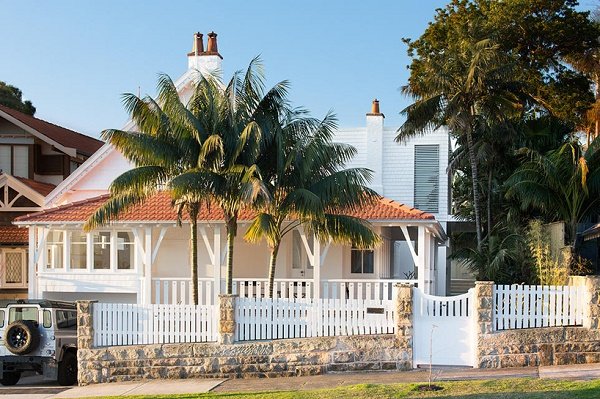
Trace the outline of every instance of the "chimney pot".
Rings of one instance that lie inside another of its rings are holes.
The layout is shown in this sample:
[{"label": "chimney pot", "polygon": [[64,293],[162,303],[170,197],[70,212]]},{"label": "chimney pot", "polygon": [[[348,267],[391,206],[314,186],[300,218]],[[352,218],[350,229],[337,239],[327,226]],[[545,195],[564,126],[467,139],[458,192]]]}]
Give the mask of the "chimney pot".
[{"label": "chimney pot", "polygon": [[194,39],[192,51],[187,55],[190,56],[197,56],[201,55],[204,51],[203,40],[203,34],[197,31],[194,35]]},{"label": "chimney pot", "polygon": [[210,54],[218,54],[217,39],[217,34],[213,31],[212,31],[208,34],[208,38],[207,51]]},{"label": "chimney pot", "polygon": [[371,112],[366,114],[368,115],[366,116],[385,116],[380,112],[379,101],[376,99],[374,99],[372,103]]}]

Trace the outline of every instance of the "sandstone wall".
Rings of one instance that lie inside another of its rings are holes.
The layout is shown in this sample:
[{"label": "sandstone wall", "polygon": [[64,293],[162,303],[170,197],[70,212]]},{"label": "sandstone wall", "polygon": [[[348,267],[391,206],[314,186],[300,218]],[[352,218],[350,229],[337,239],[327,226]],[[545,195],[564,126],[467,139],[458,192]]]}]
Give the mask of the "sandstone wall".
[{"label": "sandstone wall", "polygon": [[393,335],[374,335],[370,336],[327,337],[278,340],[266,342],[239,343],[230,345],[213,343],[193,344],[163,344],[100,348],[96,349],[79,349],[78,356],[80,385],[95,383],[132,380],[137,379],[211,377],[223,378],[271,377],[320,374],[341,371],[410,369],[412,365],[412,353],[399,347],[397,338]]}]

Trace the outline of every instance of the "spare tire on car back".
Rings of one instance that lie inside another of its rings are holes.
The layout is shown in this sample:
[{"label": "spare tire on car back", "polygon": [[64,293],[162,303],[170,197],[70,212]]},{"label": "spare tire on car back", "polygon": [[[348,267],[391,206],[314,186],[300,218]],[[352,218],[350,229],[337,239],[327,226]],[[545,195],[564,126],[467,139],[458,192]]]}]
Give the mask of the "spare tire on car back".
[{"label": "spare tire on car back", "polygon": [[40,340],[40,335],[38,329],[38,323],[31,320],[20,320],[9,324],[5,332],[5,345],[9,351],[17,355],[27,354],[35,350],[39,346]]}]

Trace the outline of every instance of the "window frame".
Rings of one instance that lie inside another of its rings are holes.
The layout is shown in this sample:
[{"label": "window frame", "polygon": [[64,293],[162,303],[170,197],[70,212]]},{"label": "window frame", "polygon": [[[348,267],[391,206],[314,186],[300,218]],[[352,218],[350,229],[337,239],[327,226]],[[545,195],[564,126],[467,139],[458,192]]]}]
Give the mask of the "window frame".
[{"label": "window frame", "polygon": [[[357,248],[352,245],[350,256],[350,273],[357,275],[371,275],[375,274],[375,250],[372,248]],[[360,253],[360,271],[354,271],[355,269],[353,263],[354,256],[352,255],[355,253]],[[372,271],[365,272],[365,256],[368,256],[369,254],[371,258]]]}]

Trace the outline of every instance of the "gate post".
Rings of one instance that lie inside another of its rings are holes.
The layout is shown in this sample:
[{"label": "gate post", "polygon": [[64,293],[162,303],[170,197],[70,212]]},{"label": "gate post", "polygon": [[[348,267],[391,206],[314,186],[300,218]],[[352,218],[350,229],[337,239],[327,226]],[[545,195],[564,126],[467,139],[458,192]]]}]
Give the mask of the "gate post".
[{"label": "gate post", "polygon": [[494,282],[490,281],[476,281],[475,286],[474,307],[475,325],[474,327],[476,332],[475,339],[475,363],[474,367],[479,368],[481,364],[480,348],[483,335],[491,334],[493,331],[493,327],[492,323],[493,319],[493,288]]},{"label": "gate post", "polygon": [[81,301],[76,301],[77,311],[77,345],[78,349],[92,349],[94,336],[93,319],[93,304],[98,301],[85,300]]},{"label": "gate post", "polygon": [[413,288],[411,284],[401,283],[395,285],[396,291],[395,305],[396,315],[396,335],[398,347],[403,352],[403,356],[398,364],[398,368],[408,370],[413,368]]},{"label": "gate post", "polygon": [[221,344],[233,344],[235,337],[236,320],[235,319],[236,299],[239,295],[235,294],[221,294],[219,297],[219,315],[218,342]]}]

